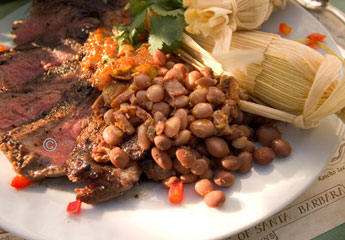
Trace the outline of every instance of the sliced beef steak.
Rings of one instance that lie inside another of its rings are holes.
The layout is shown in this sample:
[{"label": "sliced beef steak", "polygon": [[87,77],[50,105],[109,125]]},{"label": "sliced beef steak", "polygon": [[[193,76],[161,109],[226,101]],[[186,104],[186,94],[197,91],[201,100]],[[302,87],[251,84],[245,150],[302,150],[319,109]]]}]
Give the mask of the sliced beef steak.
[{"label": "sliced beef steak", "polygon": [[[126,191],[133,187],[134,184],[138,182],[141,174],[141,170],[135,160],[125,169],[119,169],[109,163],[98,163],[92,159],[92,154],[99,143],[99,139],[106,125],[102,117],[92,116],[90,118],[77,139],[77,145],[73,151],[72,156],[67,162],[67,174],[70,180],[74,182],[87,182],[90,184],[86,188],[80,189],[76,189],[77,193],[77,199],[87,203],[93,204],[105,201],[112,198],[122,195]],[[136,144],[135,137],[128,140],[128,144],[125,144],[121,147],[130,154],[130,159],[141,159],[144,155],[144,151]]]},{"label": "sliced beef steak", "polygon": [[[70,90],[64,94],[62,101],[58,104],[44,117],[37,121],[14,129],[0,138],[0,147],[12,164],[16,172],[31,179],[40,179],[46,177],[53,177],[60,176],[65,174],[65,162],[69,157],[75,145],[75,141],[80,132],[82,125],[82,121],[92,114],[91,106],[99,94],[97,91],[81,82],[76,83]],[[48,138],[54,139],[57,148],[53,151],[49,151],[54,147],[51,141],[44,149],[43,145]]]},{"label": "sliced beef steak", "polygon": [[21,44],[38,40],[47,40],[64,38],[67,36],[78,40],[81,42],[85,41],[88,36],[89,32],[98,27],[103,14],[107,10],[115,10],[123,6],[126,1],[122,0],[95,1],[93,0],[59,0],[55,1],[51,0],[38,0],[33,3],[30,16],[26,19],[21,21],[17,21],[13,23],[14,42],[17,44]]},{"label": "sliced beef steak", "polygon": [[52,46],[34,44],[30,44],[16,48],[4,54],[0,55],[0,89],[5,90],[11,90],[22,85],[23,84],[35,81],[41,75],[53,69],[68,60],[71,60],[76,58],[81,45],[73,40],[67,39],[65,40],[61,40],[57,45],[56,43]]},{"label": "sliced beef steak", "polygon": [[79,64],[75,61],[70,61],[65,64],[41,76],[35,83],[27,84],[16,87],[13,91],[1,93],[0,96],[0,133],[7,131],[13,128],[37,119],[44,113],[52,108],[62,97],[63,93],[78,81],[79,73]]}]

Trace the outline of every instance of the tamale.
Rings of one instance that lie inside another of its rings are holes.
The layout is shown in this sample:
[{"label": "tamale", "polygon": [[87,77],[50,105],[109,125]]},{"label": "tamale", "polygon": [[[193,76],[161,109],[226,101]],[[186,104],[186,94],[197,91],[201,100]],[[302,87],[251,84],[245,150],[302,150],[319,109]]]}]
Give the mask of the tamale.
[{"label": "tamale", "polygon": [[[242,109],[246,111],[272,118],[292,123],[297,126],[303,128],[308,128],[315,127],[320,119],[329,115],[335,113],[344,121],[345,95],[345,76],[341,77],[342,69],[342,62],[336,57],[332,55],[328,55],[323,56],[318,52],[300,43],[282,38],[278,35],[256,31],[244,31],[240,32],[235,32],[233,35],[229,54],[220,55],[215,58],[210,53],[214,43],[208,39],[200,35],[193,35],[194,40],[185,35],[183,47],[188,54],[193,55],[199,62],[205,62],[204,59],[208,59],[207,65],[215,66],[218,74],[222,71],[225,74],[235,77],[239,82],[240,86],[252,96],[264,102],[268,106],[262,106],[244,101],[242,101]],[[233,68],[227,64],[234,57],[230,54],[234,51],[256,51],[253,55],[256,62],[248,65],[247,69]],[[208,53],[203,52],[202,57],[194,54],[195,46],[199,43]],[[210,63],[210,59],[214,59],[214,63]],[[263,56],[262,60],[256,56]],[[206,57],[203,55],[211,55]]]}]

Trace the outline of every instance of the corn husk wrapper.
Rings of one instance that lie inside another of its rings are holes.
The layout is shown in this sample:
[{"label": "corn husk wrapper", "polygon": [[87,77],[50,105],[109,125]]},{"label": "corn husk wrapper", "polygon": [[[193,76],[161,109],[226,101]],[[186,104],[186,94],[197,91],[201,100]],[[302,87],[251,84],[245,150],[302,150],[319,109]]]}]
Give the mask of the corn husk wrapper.
[{"label": "corn husk wrapper", "polygon": [[185,11],[185,19],[187,24],[186,31],[191,34],[201,34],[205,37],[214,39],[215,43],[212,50],[213,54],[218,54],[223,53],[225,49],[230,49],[230,45],[233,32],[237,30],[251,30],[256,29],[261,26],[263,22],[267,20],[275,8],[284,8],[286,4],[286,0],[217,0],[213,1],[205,0],[184,0],[183,4],[189,8]]},{"label": "corn husk wrapper", "polygon": [[[213,62],[217,67],[216,75],[220,73],[234,76],[239,82],[240,86],[256,99],[264,102],[266,106],[244,101],[240,102],[242,110],[267,117],[291,123],[300,128],[311,128],[318,125],[319,120],[335,112],[344,122],[345,118],[345,76],[340,77],[342,72],[342,63],[337,57],[330,55],[323,56],[316,51],[300,43],[282,38],[278,35],[254,31],[235,32],[232,39],[230,54],[224,54],[219,58],[213,57],[210,53],[214,44],[201,35],[193,36],[196,41],[187,37],[184,41],[184,49],[190,54],[195,48],[191,51],[190,42],[196,45],[200,44],[215,61]],[[244,55],[251,51],[253,64],[238,57],[242,50]],[[227,63],[236,61],[240,62],[234,67]],[[203,62],[204,54],[201,59],[194,55],[199,61]],[[213,67],[211,60],[206,65]],[[246,69],[242,67],[249,63]]]}]

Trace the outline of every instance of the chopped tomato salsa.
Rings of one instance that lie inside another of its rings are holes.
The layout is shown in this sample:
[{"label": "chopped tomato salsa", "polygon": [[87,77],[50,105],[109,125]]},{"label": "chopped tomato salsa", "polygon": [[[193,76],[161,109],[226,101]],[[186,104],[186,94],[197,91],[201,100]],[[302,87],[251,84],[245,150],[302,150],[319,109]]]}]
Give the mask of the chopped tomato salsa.
[{"label": "chopped tomato salsa", "polygon": [[285,23],[281,23],[279,26],[279,32],[283,34],[287,35],[291,33],[292,27],[289,26]]},{"label": "chopped tomato salsa", "polygon": [[66,211],[73,214],[79,214],[81,210],[81,206],[82,202],[77,200],[77,201],[70,202],[67,207]]},{"label": "chopped tomato salsa", "polygon": [[6,51],[7,49],[5,45],[3,44],[1,45],[0,46],[0,52]]},{"label": "chopped tomato salsa", "polygon": [[307,43],[307,45],[308,46],[316,50],[318,50],[318,44],[314,42],[311,42]]},{"label": "chopped tomato salsa", "polygon": [[324,40],[326,37],[327,36],[319,33],[313,33],[307,36],[307,37],[310,41],[315,43],[316,42]]},{"label": "chopped tomato salsa", "polygon": [[87,75],[91,73],[90,81],[94,86],[100,90],[102,90],[114,79],[131,79],[132,74],[138,72],[143,72],[149,74],[152,78],[156,77],[157,73],[152,57],[148,49],[148,45],[144,44],[136,50],[126,39],[119,47],[119,41],[117,37],[121,32],[114,28],[111,32],[104,28],[100,28],[93,32],[89,37],[85,46],[86,52],[87,52],[81,63],[83,73]]},{"label": "chopped tomato salsa", "polygon": [[174,183],[170,185],[169,192],[169,199],[172,204],[178,204],[182,202],[183,198],[183,183],[181,180],[180,182]]},{"label": "chopped tomato salsa", "polygon": [[11,186],[18,190],[21,189],[25,188],[30,185],[31,181],[30,179],[20,176],[16,176],[12,179]]}]

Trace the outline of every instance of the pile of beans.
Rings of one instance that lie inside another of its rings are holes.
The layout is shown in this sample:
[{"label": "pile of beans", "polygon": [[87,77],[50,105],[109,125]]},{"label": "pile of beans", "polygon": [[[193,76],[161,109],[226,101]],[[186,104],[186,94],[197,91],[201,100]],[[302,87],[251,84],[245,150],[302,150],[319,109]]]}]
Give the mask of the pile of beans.
[{"label": "pile of beans", "polygon": [[[108,154],[111,163],[120,168],[126,168],[130,161],[128,154],[119,147],[126,135],[137,133],[138,137],[138,143],[142,149],[151,153],[152,158],[159,167],[167,171],[174,170],[174,175],[161,181],[166,188],[180,180],[186,183],[195,183],[195,191],[204,198],[205,203],[211,207],[220,207],[225,201],[226,197],[221,190],[216,190],[216,186],[222,188],[230,188],[236,180],[236,173],[242,174],[247,173],[251,170],[253,161],[259,164],[269,164],[277,157],[287,157],[291,152],[291,147],[286,141],[282,140],[279,130],[268,120],[243,113],[237,109],[237,102],[238,88],[230,89],[228,93],[224,92],[219,79],[214,78],[211,70],[207,68],[200,72],[183,63],[176,63],[170,59],[161,51],[156,51],[153,55],[153,61],[159,67],[157,77],[151,78],[149,74],[143,73],[136,74],[130,86],[116,97],[119,107],[111,109],[104,114],[105,121],[109,126],[103,131],[103,140],[112,147]],[[256,148],[255,141],[259,142],[264,146]]]}]

